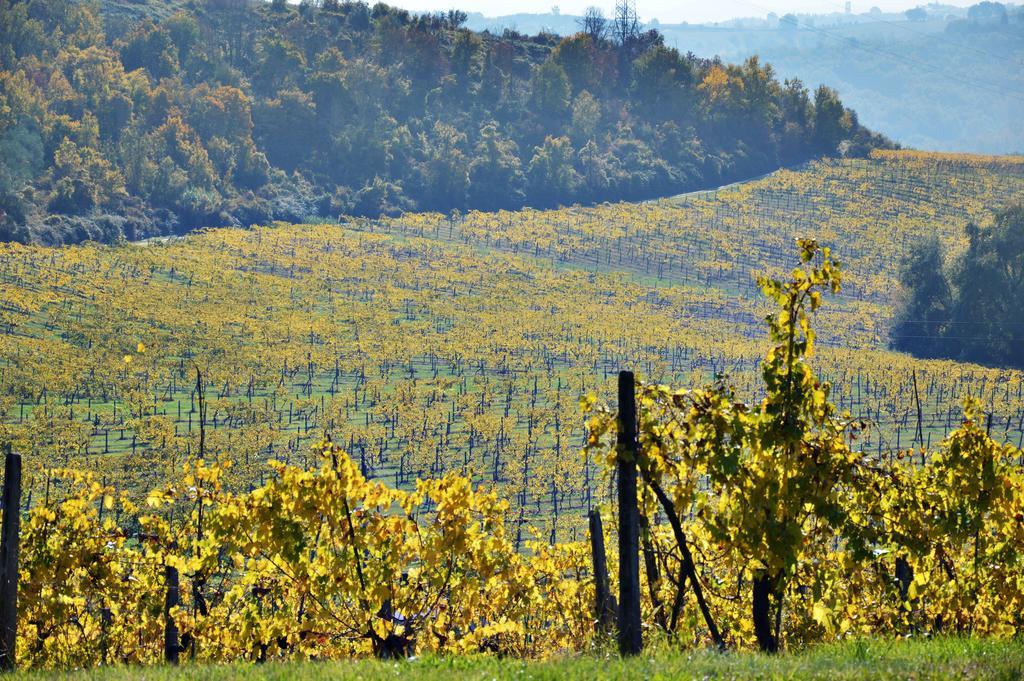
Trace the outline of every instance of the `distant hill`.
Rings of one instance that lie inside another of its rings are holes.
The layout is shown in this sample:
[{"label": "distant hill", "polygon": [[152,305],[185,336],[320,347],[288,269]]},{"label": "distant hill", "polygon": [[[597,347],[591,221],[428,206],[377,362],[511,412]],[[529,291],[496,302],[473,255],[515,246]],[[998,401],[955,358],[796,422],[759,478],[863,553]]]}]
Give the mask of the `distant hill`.
[{"label": "distant hill", "polygon": [[[858,112],[861,122],[903,144],[922,149],[1006,153],[1024,151],[1024,126],[1019,123],[1024,106],[1024,21],[1021,6],[991,4],[960,8],[932,3],[909,13],[882,13],[776,16],[735,20],[715,25],[657,24],[668,46],[703,57],[718,56],[727,61],[741,61],[754,54],[774,66],[780,78],[799,78],[810,87],[823,82],[837,89],[845,101]],[[512,28],[525,32],[546,29],[560,34],[578,30],[579,17],[545,14],[488,18],[471,14],[468,25],[479,30]],[[990,5],[1006,10],[1006,23],[997,15],[984,14]]]},{"label": "distant hill", "polygon": [[417,15],[381,4],[327,0],[291,4],[282,0],[189,0],[181,4],[150,0],[0,0],[0,239],[56,243],[136,239],[205,227],[303,220],[308,217],[553,206],[662,196],[751,176],[820,156],[864,154],[887,141],[868,131],[830,89],[781,84],[757,59],[734,66],[681,53],[665,45],[661,34],[632,24],[613,40],[602,34],[570,36],[477,33],[464,28],[464,12]]}]

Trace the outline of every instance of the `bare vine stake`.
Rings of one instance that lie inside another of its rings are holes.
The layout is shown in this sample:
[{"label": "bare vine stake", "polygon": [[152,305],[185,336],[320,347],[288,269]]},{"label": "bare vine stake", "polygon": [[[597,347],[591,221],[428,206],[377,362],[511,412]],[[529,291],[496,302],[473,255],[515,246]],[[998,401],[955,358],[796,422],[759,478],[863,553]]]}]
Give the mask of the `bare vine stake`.
[{"label": "bare vine stake", "polygon": [[[205,398],[205,387],[201,371],[197,365],[196,370],[196,391],[198,399],[200,435],[198,457],[201,462],[205,457],[205,426],[207,418],[207,404]],[[193,599],[193,612],[204,616],[208,615],[204,592],[205,576],[201,571],[193,577],[192,593]],[[201,558],[201,545],[203,540],[204,520],[204,501],[201,481],[197,480],[198,501],[197,540],[196,556]],[[190,658],[194,660],[196,656],[196,642],[193,636],[187,635]]]},{"label": "bare vine stake", "polygon": [[167,564],[165,568],[166,596],[164,612],[165,616],[164,645],[165,661],[172,665],[177,665],[179,661],[180,646],[179,641],[179,631],[172,615],[172,610],[180,605],[179,572],[177,568]]},{"label": "bare vine stake", "polygon": [[13,671],[15,667],[15,656],[17,633],[17,598],[19,569],[18,565],[22,468],[20,455],[12,451],[10,444],[5,444],[5,473],[3,485],[3,517],[0,529],[0,671]]},{"label": "bare vine stake", "polygon": [[619,624],[618,638],[620,653],[624,656],[638,655],[642,649],[639,565],[639,515],[637,497],[637,456],[638,452],[636,407],[634,374],[629,371],[620,371],[618,379],[618,408],[620,424],[618,435],[618,452],[617,463],[619,518]]},{"label": "bare vine stake", "polygon": [[615,623],[615,610],[610,589],[602,521],[599,510],[595,509],[589,513],[589,523],[596,596],[595,608],[596,612],[597,630],[603,633],[610,632]]}]

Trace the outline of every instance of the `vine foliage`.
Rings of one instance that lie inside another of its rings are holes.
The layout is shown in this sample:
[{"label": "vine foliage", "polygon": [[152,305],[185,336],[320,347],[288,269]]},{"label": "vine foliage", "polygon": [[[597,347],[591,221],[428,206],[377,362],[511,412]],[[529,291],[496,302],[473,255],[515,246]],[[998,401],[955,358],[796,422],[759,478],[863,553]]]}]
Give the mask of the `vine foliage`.
[{"label": "vine foliage", "polygon": [[[118,663],[154,664],[162,659],[161,632],[169,616],[181,632],[182,654],[199,661],[394,657],[427,651],[448,654],[492,653],[535,658],[597,646],[590,552],[585,543],[517,542],[505,528],[514,513],[499,495],[454,472],[401,489],[370,479],[339,446],[326,437],[313,446],[311,461],[273,463],[268,481],[241,492],[229,485],[230,454],[189,456],[162,485],[142,495],[116,490],[89,472],[46,468],[45,493],[31,504],[21,538],[19,662],[27,667],[62,668]],[[799,265],[786,279],[762,278],[759,284],[777,308],[767,319],[770,345],[762,365],[764,392],[757,401],[743,402],[724,376],[700,390],[639,383],[638,497],[641,503],[645,636],[667,636],[675,644],[779,650],[856,635],[922,635],[946,632],[1003,637],[1020,636],[1024,627],[1024,484],[1020,450],[991,438],[979,403],[968,401],[965,422],[935,449],[905,452],[892,461],[874,457],[856,446],[868,425],[839,412],[830,401],[830,387],[810,368],[816,341],[810,321],[826,293],[839,292],[842,270],[828,250],[801,240]],[[588,396],[588,455],[614,462],[617,414]],[[181,575],[181,602],[164,613],[167,567]]]}]

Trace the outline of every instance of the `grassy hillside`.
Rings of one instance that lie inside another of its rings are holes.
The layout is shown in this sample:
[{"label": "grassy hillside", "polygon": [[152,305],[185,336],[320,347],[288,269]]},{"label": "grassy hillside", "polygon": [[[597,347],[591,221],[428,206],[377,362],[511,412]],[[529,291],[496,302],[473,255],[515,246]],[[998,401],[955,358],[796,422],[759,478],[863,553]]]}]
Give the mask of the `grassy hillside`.
[{"label": "grassy hillside", "polygon": [[18,674],[11,678],[28,680],[65,679],[72,681],[124,681],[143,678],[152,681],[167,679],[208,679],[212,681],[232,679],[282,681],[293,679],[355,679],[374,681],[399,677],[425,681],[453,679],[480,680],[502,679],[573,680],[640,678],[690,680],[697,679],[831,680],[961,679],[969,681],[1018,679],[1024,672],[1024,649],[1020,643],[955,640],[923,641],[856,641],[773,658],[750,654],[720,655],[708,652],[665,652],[624,662],[612,654],[564,658],[543,662],[527,662],[486,658],[423,659],[406,662],[319,662],[212,667],[148,668],[144,671],[114,668],[85,672],[52,674],[42,673]]},{"label": "grassy hillside", "polygon": [[[935,442],[958,423],[963,395],[978,395],[994,411],[993,433],[1017,445],[1024,435],[1021,373],[942,361],[917,361],[885,349],[899,289],[897,274],[902,254],[925,235],[937,234],[953,254],[963,246],[965,224],[990,220],[989,208],[1014,200],[1024,187],[1024,162],[1019,158],[965,157],[901,153],[871,159],[821,162],[721,191],[652,203],[541,211],[473,213],[454,219],[435,213],[372,221],[207,231],[168,242],[56,249],[8,245],[0,253],[3,287],[3,423],[33,464],[84,463],[128,489],[147,489],[165,480],[197,443],[194,363],[205,372],[211,401],[206,446],[232,455],[234,486],[262,479],[265,458],[305,461],[308,443],[326,429],[350,451],[367,474],[400,485],[455,470],[502,491],[522,532],[532,521],[549,537],[579,537],[581,515],[607,493],[578,452],[584,436],[577,401],[583,394],[611,395],[615,371],[631,365],[645,377],[678,385],[698,385],[724,372],[742,395],[756,396],[765,348],[762,301],[753,274],[787,267],[795,238],[813,234],[839,254],[846,272],[843,294],[828,302],[816,320],[821,348],[812,361],[833,384],[836,404],[873,423],[862,446],[879,454]],[[923,443],[916,440],[915,375],[923,410]],[[33,476],[30,489],[39,490],[46,480]]]}]

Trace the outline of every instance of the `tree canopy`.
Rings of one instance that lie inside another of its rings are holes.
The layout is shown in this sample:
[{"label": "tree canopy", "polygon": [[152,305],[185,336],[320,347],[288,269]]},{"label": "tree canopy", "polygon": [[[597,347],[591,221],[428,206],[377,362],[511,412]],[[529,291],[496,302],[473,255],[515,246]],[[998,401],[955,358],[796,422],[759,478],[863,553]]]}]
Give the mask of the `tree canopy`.
[{"label": "tree canopy", "polygon": [[106,11],[110,5],[69,0],[0,0],[0,235],[0,239],[57,243],[142,237],[208,226],[240,225],[321,216],[394,214],[400,211],[490,209],[643,199],[731,181],[820,155],[857,154],[888,142],[860,126],[832,89],[822,88],[812,95],[798,80],[779,83],[771,66],[754,59],[735,66],[670,49],[655,31],[591,30],[568,36],[474,33],[463,28],[465,13],[423,14],[358,2],[261,2],[257,0],[198,0],[177,10],[132,18]]},{"label": "tree canopy", "polygon": [[1024,317],[1020,314],[1024,300],[1024,207],[1017,205],[998,212],[991,227],[980,227],[971,223],[966,228],[967,250],[953,263],[946,268],[942,245],[936,240],[923,243],[908,259],[901,278],[908,295],[891,333],[894,348],[925,357],[943,357],[996,365],[1024,368]]}]

